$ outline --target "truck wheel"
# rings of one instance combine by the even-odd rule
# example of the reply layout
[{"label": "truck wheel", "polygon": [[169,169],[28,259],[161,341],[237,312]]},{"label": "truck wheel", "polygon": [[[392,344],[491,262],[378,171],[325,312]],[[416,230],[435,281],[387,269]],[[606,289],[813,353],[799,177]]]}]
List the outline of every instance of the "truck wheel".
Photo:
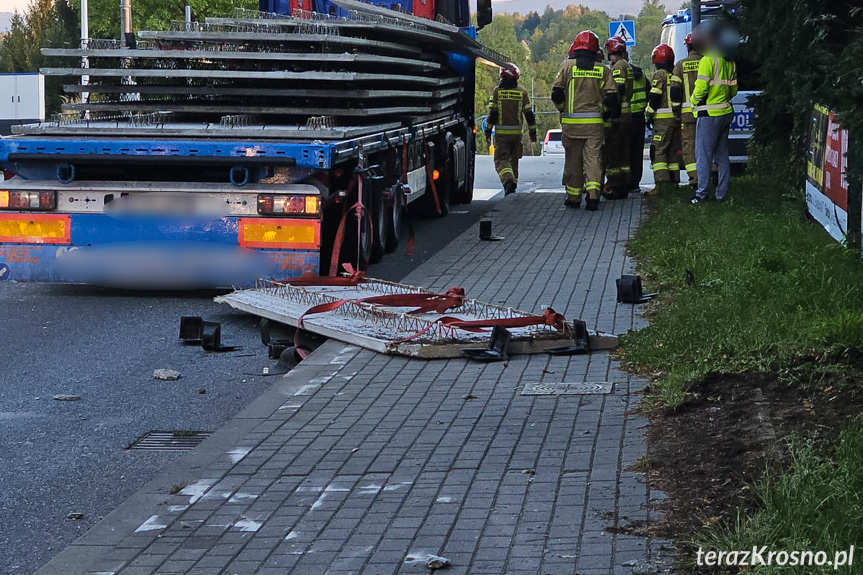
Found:
[{"label": "truck wheel", "polygon": [[[370,261],[372,254],[373,236],[370,215],[367,211],[363,218],[358,222],[355,212],[351,211],[347,216],[343,241],[341,252],[340,261],[349,263],[359,270],[366,270]],[[366,192],[364,202],[368,211],[371,199]]]},{"label": "truck wheel", "polygon": [[386,244],[386,252],[390,253],[396,250],[399,244],[402,231],[404,212],[404,195],[400,186],[396,186],[395,191],[390,201],[386,202],[386,213],[390,224],[387,229]]},{"label": "truck wheel", "polygon": [[386,242],[389,234],[390,222],[390,216],[386,201],[382,189],[373,189],[372,218],[374,223],[373,228],[373,237],[370,258],[370,263],[377,263],[382,259],[386,248]]}]

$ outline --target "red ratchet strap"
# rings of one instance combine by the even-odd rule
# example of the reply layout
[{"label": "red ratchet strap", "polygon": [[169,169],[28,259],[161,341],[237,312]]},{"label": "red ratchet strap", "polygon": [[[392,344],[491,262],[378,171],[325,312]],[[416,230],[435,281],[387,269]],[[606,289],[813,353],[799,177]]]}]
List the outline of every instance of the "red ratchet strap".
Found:
[{"label": "red ratchet strap", "polygon": [[[305,311],[298,319],[294,342],[300,357],[305,358],[304,351],[299,348],[299,331],[302,327],[304,319],[308,316],[333,311],[350,302],[357,303],[369,303],[375,305],[389,307],[416,307],[408,313],[412,314],[433,311],[437,313],[442,313],[450,309],[459,307],[464,303],[465,293],[462,287],[451,287],[443,294],[428,293],[408,294],[392,294],[359,299],[345,299],[314,306]],[[337,278],[322,278],[326,280],[332,280]],[[338,284],[316,284],[320,285],[340,285]]]},{"label": "red ratchet strap", "polygon": [[365,279],[365,272],[356,270],[349,263],[345,263],[343,266],[349,276],[322,276],[311,274],[304,274],[300,277],[275,282],[285,285],[300,286],[340,286],[351,287],[356,286]]},{"label": "red ratchet strap", "polygon": [[[505,328],[518,328],[539,325],[547,325],[552,326],[559,330],[563,329],[565,324],[565,317],[551,308],[547,308],[541,316],[528,316],[512,318],[475,320],[465,320],[454,317],[444,317],[436,322],[447,327],[456,328],[471,332],[483,332],[487,328],[492,328],[497,326]],[[430,330],[435,324],[430,325],[407,338],[390,343],[391,346],[410,341],[421,336]]]},{"label": "red ratchet strap", "polygon": [[434,178],[433,177],[433,172],[429,160],[429,148],[428,143],[424,141],[425,155],[425,165],[427,174],[427,178],[430,185],[434,202],[436,213],[441,214],[441,206]]},{"label": "red ratchet strap", "polygon": [[[347,215],[350,210],[345,202],[343,206],[342,216],[340,220],[334,240],[333,248],[330,261],[329,276],[336,276],[338,272],[339,258],[343,241]],[[346,191],[346,199],[357,185],[359,176],[355,175],[351,180]]]}]

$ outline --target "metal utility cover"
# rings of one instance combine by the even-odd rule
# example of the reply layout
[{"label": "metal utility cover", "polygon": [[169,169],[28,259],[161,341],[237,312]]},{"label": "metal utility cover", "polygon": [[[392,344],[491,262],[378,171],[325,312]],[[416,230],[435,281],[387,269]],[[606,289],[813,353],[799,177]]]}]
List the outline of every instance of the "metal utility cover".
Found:
[{"label": "metal utility cover", "polygon": [[526,396],[571,395],[587,395],[610,394],[613,389],[613,382],[583,382],[571,383],[563,382],[559,383],[537,382],[532,382],[525,384],[519,395]]},{"label": "metal utility cover", "polygon": [[145,434],[128,447],[128,449],[159,451],[187,451],[193,449],[202,443],[206,439],[212,435],[212,432],[200,431],[195,432],[179,431],[152,431]]}]

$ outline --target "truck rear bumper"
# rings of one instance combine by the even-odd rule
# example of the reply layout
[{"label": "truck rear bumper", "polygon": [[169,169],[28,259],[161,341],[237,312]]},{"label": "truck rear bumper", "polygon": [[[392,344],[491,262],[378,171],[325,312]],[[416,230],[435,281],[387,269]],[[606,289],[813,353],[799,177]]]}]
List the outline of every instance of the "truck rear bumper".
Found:
[{"label": "truck rear bumper", "polygon": [[[186,289],[249,286],[258,278],[284,279],[308,273],[318,273],[320,265],[320,221],[315,219],[226,218],[204,223],[168,221],[121,221],[105,215],[84,214],[44,215],[42,220],[32,214],[4,214],[7,224],[0,229],[8,234],[0,237],[0,281],[27,281],[75,283],[139,289]],[[34,220],[25,225],[20,223],[21,218]],[[10,230],[21,229],[17,236],[9,234]]]}]

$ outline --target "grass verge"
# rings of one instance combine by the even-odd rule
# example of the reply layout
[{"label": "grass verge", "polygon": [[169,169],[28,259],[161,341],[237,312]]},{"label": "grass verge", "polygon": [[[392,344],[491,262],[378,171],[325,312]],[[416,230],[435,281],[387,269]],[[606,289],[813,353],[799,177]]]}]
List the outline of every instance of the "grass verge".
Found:
[{"label": "grass verge", "polygon": [[791,449],[792,461],[781,474],[769,470],[755,491],[762,504],[761,508],[749,515],[740,515],[736,524],[707,531],[700,540],[705,549],[726,550],[749,550],[766,547],[768,551],[795,551],[813,554],[824,552],[822,559],[835,564],[813,568],[811,559],[805,558],[809,565],[792,565],[793,555],[785,566],[773,565],[742,572],[747,573],[795,575],[810,575],[814,573],[860,573],[863,549],[855,549],[855,556],[849,553],[853,546],[859,546],[863,538],[863,497],[863,427],[858,423],[842,432],[836,447],[826,450],[816,442],[800,442]]},{"label": "grass verge", "polygon": [[651,203],[652,212],[631,241],[630,248],[651,291],[661,291],[661,298],[649,309],[650,327],[623,337],[621,357],[628,366],[650,374],[657,381],[652,401],[666,407],[675,407],[685,401],[688,387],[710,372],[783,371],[790,380],[817,382],[838,368],[855,370],[850,350],[863,350],[863,267],[858,256],[830,239],[824,231],[804,217],[804,204],[798,196],[787,195],[753,176],[735,179],[728,202],[690,206],[684,193],[657,197]]},{"label": "grass verge", "polygon": [[[629,245],[650,290],[662,294],[648,309],[649,327],[622,337],[620,357],[632,369],[650,375],[654,381],[646,406],[658,408],[654,413],[676,414],[701,408],[704,426],[716,425],[715,409],[726,409],[731,420],[737,413],[752,414],[734,403],[733,392],[720,387],[709,410],[693,385],[733,379],[730,374],[760,374],[761,378],[799,391],[805,414],[808,397],[844,388],[851,393],[834,397],[858,397],[863,370],[863,267],[860,257],[833,241],[817,224],[806,219],[803,198],[777,189],[767,181],[750,176],[734,180],[728,202],[690,206],[684,193],[657,197],[650,202],[651,212]],[[704,526],[697,532],[681,534],[687,547],[729,551],[767,547],[768,551],[824,551],[830,560],[863,540],[863,422],[859,417],[848,424],[833,422],[817,440],[790,433],[782,456],[774,461],[765,455],[766,474],[758,480],[750,479],[752,496],[736,512],[736,520]],[[825,572],[862,573],[863,549],[859,549],[852,568],[780,566],[709,571],[799,575]],[[682,436],[680,459],[692,465],[693,442],[734,438],[734,428],[718,430],[710,427],[700,437]],[[792,430],[804,420],[794,421],[788,405],[782,404],[778,421]],[[769,403],[768,388],[757,388],[757,393]],[[702,481],[722,481],[722,477],[703,477]]]}]

